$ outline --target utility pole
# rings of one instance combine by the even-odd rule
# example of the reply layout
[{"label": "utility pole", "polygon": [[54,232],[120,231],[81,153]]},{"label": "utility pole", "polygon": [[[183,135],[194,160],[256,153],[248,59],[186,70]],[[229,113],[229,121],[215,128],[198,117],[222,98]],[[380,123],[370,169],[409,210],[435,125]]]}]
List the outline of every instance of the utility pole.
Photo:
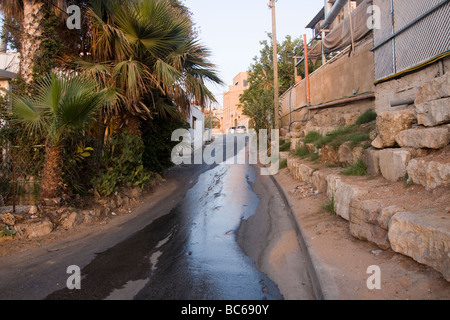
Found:
[{"label": "utility pole", "polygon": [[270,0],[269,6],[272,11],[272,32],[273,54],[274,76],[274,94],[275,122],[274,129],[279,129],[279,96],[278,73],[278,53],[277,49],[276,28],[276,17],[275,4],[276,0]]}]

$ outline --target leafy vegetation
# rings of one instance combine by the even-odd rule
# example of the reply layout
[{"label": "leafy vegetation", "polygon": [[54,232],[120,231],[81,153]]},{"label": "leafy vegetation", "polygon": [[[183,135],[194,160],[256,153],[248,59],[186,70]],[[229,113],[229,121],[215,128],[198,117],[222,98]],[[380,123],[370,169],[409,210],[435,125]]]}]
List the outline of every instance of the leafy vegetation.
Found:
[{"label": "leafy vegetation", "polygon": [[[67,17],[56,9],[55,3],[61,6],[70,2],[60,0],[39,1],[5,0],[0,3],[0,9],[5,19],[4,39],[21,54],[21,72],[14,84],[12,115],[7,113],[2,100],[2,116],[7,122],[1,126],[0,138],[2,145],[15,145],[27,155],[23,157],[37,168],[29,176],[42,181],[41,197],[58,197],[69,188],[75,193],[86,194],[93,188],[103,195],[109,195],[123,186],[145,186],[153,172],[164,173],[171,165],[170,152],[174,144],[170,139],[173,129],[189,127],[184,120],[190,109],[191,101],[195,101],[204,107],[215,100],[206,83],[223,84],[210,60],[210,51],[199,42],[191,13],[180,0],[117,0],[69,1],[82,7],[82,29],[69,31],[62,19]],[[30,13],[31,25],[25,26],[24,12]],[[45,145],[43,149],[33,149],[33,145]]]},{"label": "leafy vegetation", "polygon": [[[273,38],[268,34],[269,40],[260,41],[261,46],[260,55],[254,58],[253,62],[248,71],[248,75],[249,88],[240,96],[240,106],[243,110],[243,114],[249,116],[251,120],[251,126],[258,131],[261,129],[273,128],[274,110],[273,106],[274,92],[273,53],[271,39]],[[278,44],[279,56],[278,64],[279,72],[279,92],[283,93],[294,84],[294,75],[292,71],[294,68],[294,57],[303,47],[303,40],[300,38],[294,40],[289,36],[286,37],[282,43]],[[310,73],[311,72],[321,66],[321,60],[314,64],[310,61],[309,68]],[[298,66],[298,74],[304,78],[304,65]]]},{"label": "leafy vegetation", "polygon": [[291,142],[282,142],[284,143],[280,145],[279,151],[284,152],[284,151],[288,151],[290,150]]},{"label": "leafy vegetation", "polygon": [[10,237],[14,236],[17,232],[12,228],[9,227],[5,225],[1,228],[0,229],[0,238],[3,237]]},{"label": "leafy vegetation", "polygon": [[144,149],[142,159],[145,168],[150,171],[162,174],[170,167],[173,165],[171,159],[171,153],[174,146],[180,142],[171,141],[172,132],[177,129],[189,129],[189,124],[181,119],[176,119],[167,120],[161,117],[153,119],[152,121],[143,121],[142,138],[144,145]]},{"label": "leafy vegetation", "polygon": [[287,159],[284,159],[280,161],[279,165],[279,169],[283,169],[287,167]]},{"label": "leafy vegetation", "polygon": [[101,169],[99,175],[92,179],[93,188],[102,196],[108,196],[119,190],[119,187],[139,187],[144,188],[147,182],[150,180],[151,176],[144,168],[142,157],[144,150],[144,144],[141,138],[124,132],[124,133],[112,137],[111,142],[107,144],[104,150],[104,155],[101,160]]},{"label": "leafy vegetation", "polygon": [[322,138],[323,136],[318,132],[312,131],[308,133],[302,141],[305,143],[313,143],[318,140]]},{"label": "leafy vegetation", "polygon": [[334,214],[336,214],[335,207],[335,200],[333,195],[331,201],[329,204],[326,204],[322,205],[322,208],[327,212]]},{"label": "leafy vegetation", "polygon": [[354,176],[362,176],[367,175],[367,168],[363,160],[364,159],[359,159],[357,163],[348,167],[341,171],[341,174],[345,175]]},{"label": "leafy vegetation", "polygon": [[307,148],[302,146],[302,147],[297,148],[295,152],[294,151],[294,155],[300,157],[300,158],[304,158],[308,156],[310,152],[309,151]]},{"label": "leafy vegetation", "polygon": [[377,117],[377,113],[372,109],[370,109],[365,112],[357,119],[355,124],[358,125],[360,125],[374,121]]}]

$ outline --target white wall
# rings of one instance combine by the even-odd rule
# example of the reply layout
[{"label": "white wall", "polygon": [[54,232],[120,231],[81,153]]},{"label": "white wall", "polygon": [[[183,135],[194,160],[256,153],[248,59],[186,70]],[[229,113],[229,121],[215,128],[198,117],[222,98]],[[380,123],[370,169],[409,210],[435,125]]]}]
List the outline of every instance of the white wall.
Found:
[{"label": "white wall", "polygon": [[18,53],[1,53],[0,56],[0,69],[15,73],[19,73],[19,65],[20,61]]},{"label": "white wall", "polygon": [[[191,110],[190,114],[189,119],[188,121],[191,127],[189,130],[191,135],[191,141],[197,146],[203,146],[205,140],[203,137],[203,135],[205,131],[205,116],[204,114],[198,106],[191,105]],[[201,139],[199,135],[197,138],[194,134],[194,126],[197,130],[201,130]],[[198,125],[200,121],[200,127],[195,127],[195,125],[199,126]],[[194,124],[194,120],[196,120],[198,124]],[[196,137],[198,141],[194,141]]]}]

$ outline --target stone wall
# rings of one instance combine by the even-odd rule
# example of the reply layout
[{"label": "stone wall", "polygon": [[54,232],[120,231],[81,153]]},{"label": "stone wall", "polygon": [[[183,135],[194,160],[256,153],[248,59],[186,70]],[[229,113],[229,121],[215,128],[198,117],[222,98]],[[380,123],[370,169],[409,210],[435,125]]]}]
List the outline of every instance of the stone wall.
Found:
[{"label": "stone wall", "polygon": [[392,110],[389,102],[396,100],[414,100],[420,87],[427,83],[429,83],[437,77],[450,72],[450,58],[445,59],[437,62],[421,70],[404,76],[400,78],[391,80],[383,83],[377,84],[375,88],[375,93],[376,97],[375,104],[375,109],[378,114],[384,111]]},{"label": "stone wall", "polygon": [[308,196],[314,195],[318,193],[325,193],[330,202],[334,203],[334,213],[348,222],[350,234],[355,238],[371,242],[384,250],[392,249],[396,252],[406,255],[421,263],[429,266],[440,272],[446,280],[450,282],[450,262],[448,253],[450,248],[450,204],[448,200],[450,186],[439,188],[433,191],[427,191],[421,186],[409,188],[401,182],[388,182],[382,176],[372,177],[351,177],[340,175],[340,168],[325,168],[293,156],[288,156],[288,169],[293,177],[297,180],[307,184],[303,189],[312,189]]},{"label": "stone wall", "polygon": [[403,179],[410,179],[411,182],[422,185],[427,189],[433,189],[437,187],[450,185],[450,72],[424,83],[416,89],[415,104],[401,109],[378,112],[377,122],[377,138],[371,143],[374,148],[366,154],[366,162],[371,164],[373,173],[379,173],[388,180],[393,182]]},{"label": "stone wall", "polygon": [[[310,104],[313,106],[367,92],[374,92],[375,88],[373,81],[374,77],[374,59],[372,50],[373,42],[370,36],[358,43],[352,53],[345,51],[315,71],[310,76]],[[298,107],[306,105],[306,78],[284,92],[280,99],[282,126],[289,132],[289,128],[300,122],[304,123],[308,122],[304,130],[309,131],[314,130],[326,134],[341,125],[353,123],[359,115],[368,109],[375,107],[373,100],[368,100],[337,108],[332,108],[310,111],[304,108],[294,111]]]}]

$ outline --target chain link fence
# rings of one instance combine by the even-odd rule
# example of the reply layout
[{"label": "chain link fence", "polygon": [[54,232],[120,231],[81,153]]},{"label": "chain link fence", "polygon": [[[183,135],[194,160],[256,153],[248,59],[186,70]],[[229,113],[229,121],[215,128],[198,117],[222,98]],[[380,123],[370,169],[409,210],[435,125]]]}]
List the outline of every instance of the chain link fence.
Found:
[{"label": "chain link fence", "polygon": [[373,0],[374,5],[380,7],[382,13],[380,19],[380,23],[381,29],[374,29],[374,35],[375,73],[375,80],[378,81],[409,69],[434,58],[450,50],[450,0]]},{"label": "chain link fence", "polygon": [[8,128],[7,124],[5,121],[0,129],[0,208],[12,206],[14,210],[16,206],[23,205],[33,205],[37,202],[40,191],[40,176],[42,169],[45,153],[45,149],[43,145],[36,145],[32,138],[18,134],[16,128]]}]

